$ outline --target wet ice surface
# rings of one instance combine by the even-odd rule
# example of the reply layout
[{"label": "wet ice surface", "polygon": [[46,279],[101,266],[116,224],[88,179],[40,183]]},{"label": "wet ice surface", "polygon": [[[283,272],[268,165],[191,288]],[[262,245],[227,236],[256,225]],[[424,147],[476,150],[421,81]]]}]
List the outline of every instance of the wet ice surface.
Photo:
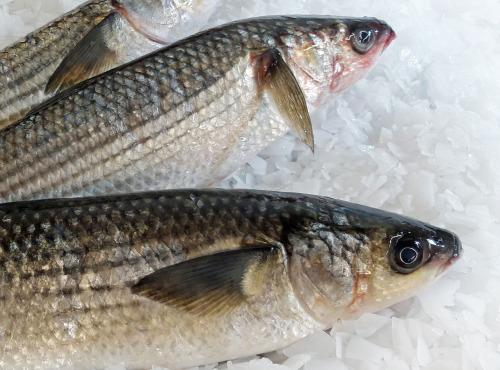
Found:
[{"label": "wet ice surface", "polygon": [[[413,2],[361,0],[357,1],[293,0],[269,2],[253,0],[226,0],[209,22],[214,25],[241,18],[269,14],[330,14],[356,16],[374,16],[386,20],[398,35],[369,76],[312,116],[317,149],[314,154],[292,134],[280,139],[220,185],[227,187],[252,188],[304,192],[329,196],[405,214],[454,231],[461,237],[465,252],[463,259],[453,266],[445,277],[413,298],[378,313],[364,315],[358,320],[336,323],[330,335],[320,332],[278,353],[220,364],[219,369],[444,369],[497,369],[500,363],[500,190],[500,130],[498,98],[500,94],[500,44],[494,41],[500,30],[500,4],[494,0],[483,1],[480,7],[468,1],[428,0]],[[74,0],[0,0],[0,35],[2,47],[79,3]]]}]

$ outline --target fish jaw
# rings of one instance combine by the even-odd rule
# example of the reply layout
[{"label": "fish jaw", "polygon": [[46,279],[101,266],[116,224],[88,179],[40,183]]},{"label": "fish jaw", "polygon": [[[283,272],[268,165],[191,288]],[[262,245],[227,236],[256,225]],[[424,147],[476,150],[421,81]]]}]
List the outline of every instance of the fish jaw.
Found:
[{"label": "fish jaw", "polygon": [[[381,55],[389,45],[395,38],[396,34],[388,24],[383,21],[375,20],[364,22],[348,22],[348,28],[344,29],[344,37],[342,40],[342,47],[345,51],[339,58],[333,61],[335,73],[330,85],[330,94],[338,94],[359,80],[367,76],[371,69],[379,59]],[[352,44],[355,37],[355,31],[361,27],[367,27],[372,30],[376,37],[373,47],[367,52],[362,54],[355,51]]]},{"label": "fish jaw", "polygon": [[113,0],[112,4],[136,30],[150,40],[160,44],[167,45],[191,34],[198,31],[206,22],[218,5],[220,0],[163,0],[154,2],[148,1],[124,0]]},{"label": "fish jaw", "polygon": [[[357,288],[354,292],[352,300],[344,313],[342,318],[357,318],[367,311],[374,312],[409,298],[442,277],[449,267],[460,258],[462,251],[461,242],[455,234],[444,229],[432,228],[433,236],[425,238],[428,248],[424,257],[427,261],[418,269],[407,274],[398,273],[387,265],[387,254],[377,260],[373,260],[366,278],[361,273],[356,276]],[[359,286],[364,287],[359,290]],[[359,292],[364,290],[364,294]]]},{"label": "fish jaw", "polygon": [[[293,70],[308,102],[313,106],[319,106],[324,104],[333,96],[337,95],[367,75],[378,60],[383,52],[395,38],[396,34],[388,24],[375,18],[341,18],[337,22],[310,35],[305,39],[300,40],[288,38],[283,41],[290,49],[287,61]],[[353,39],[360,28],[370,29],[375,40],[369,50],[361,53],[355,48]]]},{"label": "fish jaw", "polygon": [[[332,217],[333,223],[338,222],[337,228],[329,229],[318,224],[314,225],[308,234],[317,234],[315,243],[310,243],[306,246],[295,243],[293,255],[290,264],[290,277],[296,294],[307,312],[326,328],[331,327],[335,321],[356,318],[367,312],[373,312],[390,306],[412,296],[441,277],[446,270],[462,256],[462,248],[459,238],[453,233],[413,219],[361,206],[356,210],[344,208],[348,214]],[[416,251],[417,258],[408,269],[401,259],[406,258],[411,251]]]}]

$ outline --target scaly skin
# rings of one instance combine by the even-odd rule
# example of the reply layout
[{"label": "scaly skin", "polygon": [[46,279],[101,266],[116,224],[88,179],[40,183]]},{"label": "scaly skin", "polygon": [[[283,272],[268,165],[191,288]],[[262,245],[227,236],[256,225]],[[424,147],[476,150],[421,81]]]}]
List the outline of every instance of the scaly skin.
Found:
[{"label": "scaly skin", "polygon": [[[35,201],[0,205],[0,367],[77,368],[102,367],[115,364],[131,367],[149,368],[154,365],[178,368],[215,362],[273,350],[291,343],[314,331],[330,327],[333,322],[387,306],[408,296],[432,280],[460,255],[460,243],[453,234],[405,217],[328,198],[287,193],[210,190],[174,190],[104,197]],[[222,314],[193,314],[133,293],[130,289],[142,278],[164,267],[219,252],[269,245],[280,250],[281,257],[273,262],[264,279],[246,280],[246,290],[259,292],[242,305]],[[404,234],[419,240],[428,240],[425,259],[417,270],[409,274],[396,273],[388,264],[393,239]],[[232,262],[221,260],[216,269],[227,269]]]},{"label": "scaly skin", "polygon": [[[369,18],[356,19],[327,17],[265,17],[230,24],[199,34],[85,82],[59,95],[22,120],[0,131],[0,200],[6,201],[119,193],[135,191],[210,185],[224,178],[288,129],[282,117],[277,115],[263,84],[256,78],[271,66],[259,65],[260,55],[271,49],[277,49],[294,74],[308,101],[317,102],[363,77],[393,37],[393,31],[383,22]],[[373,48],[365,55],[352,50],[351,30],[364,25],[372,27],[378,35]],[[363,60],[363,66],[353,69],[352,64],[360,65]]]},{"label": "scaly skin", "polygon": [[45,86],[49,78],[63,59],[82,37],[95,26],[94,20],[102,20],[112,9],[109,0],[96,0],[88,2],[29,35],[0,52],[0,128],[7,126],[21,118],[32,108],[51,96],[45,93]]},{"label": "scaly skin", "polygon": [[[179,6],[168,1],[160,6],[160,2],[154,3],[136,0],[132,4],[127,0],[123,4],[115,0],[91,0],[83,4],[23,38],[0,52],[0,128],[5,127],[22,118],[33,108],[55,95],[56,91],[46,91],[46,86],[49,79],[63,60],[86,34],[111,13],[123,14],[116,18],[111,31],[106,33],[106,45],[113,54],[107,61],[109,65],[106,71],[165,46],[200,29],[217,4],[216,0],[203,0],[192,2],[191,7],[175,9]],[[148,33],[150,27],[158,30],[153,41]],[[126,18],[128,7],[135,23],[131,24]],[[166,8],[167,13],[163,13],[163,7]],[[87,75],[88,79],[96,74]],[[149,19],[156,13],[155,19]],[[179,16],[184,15],[183,22]],[[203,14],[199,8],[204,9]]]}]

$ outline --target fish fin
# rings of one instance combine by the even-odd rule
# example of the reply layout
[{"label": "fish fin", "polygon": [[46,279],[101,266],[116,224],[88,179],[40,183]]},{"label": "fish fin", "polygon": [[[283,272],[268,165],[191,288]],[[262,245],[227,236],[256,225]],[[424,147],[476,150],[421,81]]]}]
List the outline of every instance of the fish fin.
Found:
[{"label": "fish fin", "polygon": [[220,315],[235,309],[252,297],[259,295],[266,284],[267,278],[280,257],[281,249],[271,246],[258,246],[226,251],[196,258],[160,269],[143,278],[131,288],[132,293],[146,297],[157,302],[166,304],[196,315]]},{"label": "fish fin", "polygon": [[256,77],[258,85],[268,93],[280,114],[285,120],[290,128],[297,133],[300,139],[314,151],[314,137],[310,118],[306,102],[302,91],[295,77],[278,50],[273,48],[268,50],[254,59],[254,64],[257,69]]},{"label": "fish fin", "polygon": [[112,12],[91,30],[86,35],[71,51],[63,60],[49,79],[45,89],[46,93],[55,92],[65,89],[104,72],[113,67],[116,61],[116,51],[109,48],[106,43],[106,39],[109,39],[109,34],[113,32],[114,26],[120,16],[117,12]]}]

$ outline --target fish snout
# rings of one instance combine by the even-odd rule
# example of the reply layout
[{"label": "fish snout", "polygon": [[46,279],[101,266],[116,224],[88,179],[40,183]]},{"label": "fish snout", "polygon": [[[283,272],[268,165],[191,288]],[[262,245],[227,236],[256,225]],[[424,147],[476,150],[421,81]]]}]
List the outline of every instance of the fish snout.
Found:
[{"label": "fish snout", "polygon": [[397,37],[395,31],[384,21],[380,21],[380,22],[376,27],[378,35],[379,35],[378,38],[383,51],[388,47],[393,40]]},{"label": "fish snout", "polygon": [[452,264],[456,262],[462,256],[463,252],[462,244],[459,238],[455,233],[445,230],[440,230],[439,235],[439,241],[435,247],[437,247],[436,253],[433,258],[437,262],[444,265],[444,267],[448,267]]},{"label": "fish snout", "polygon": [[450,259],[450,262],[453,263],[455,262],[462,256],[463,252],[462,244],[459,238],[455,233],[451,233],[453,237],[453,253]]},{"label": "fish snout", "polygon": [[389,27],[389,30],[388,35],[383,47],[383,49],[384,51],[397,36],[393,29]]}]

